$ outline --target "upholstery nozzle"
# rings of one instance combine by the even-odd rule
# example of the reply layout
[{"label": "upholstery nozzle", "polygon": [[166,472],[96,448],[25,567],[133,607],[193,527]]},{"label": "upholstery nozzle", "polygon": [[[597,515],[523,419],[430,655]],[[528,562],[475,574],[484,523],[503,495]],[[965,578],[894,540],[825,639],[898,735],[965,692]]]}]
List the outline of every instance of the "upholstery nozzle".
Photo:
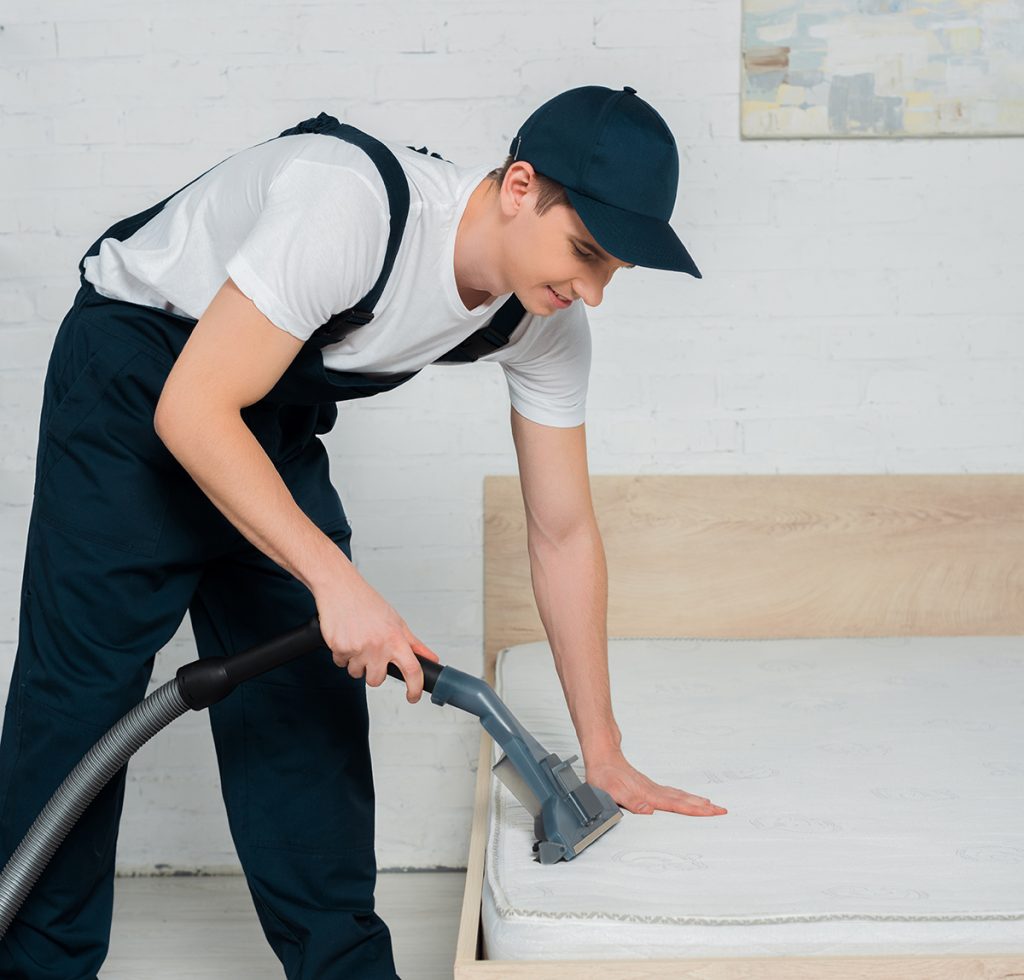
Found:
[{"label": "upholstery nozzle", "polygon": [[[621,820],[622,812],[608,793],[581,780],[572,767],[577,755],[564,760],[544,748],[519,722],[490,686],[479,678],[448,666],[440,669],[434,679],[431,701],[440,705],[450,703],[479,717],[482,725],[505,753],[492,770],[534,818],[536,860],[543,864],[573,859]],[[388,673],[401,678],[400,672],[391,664]]]}]

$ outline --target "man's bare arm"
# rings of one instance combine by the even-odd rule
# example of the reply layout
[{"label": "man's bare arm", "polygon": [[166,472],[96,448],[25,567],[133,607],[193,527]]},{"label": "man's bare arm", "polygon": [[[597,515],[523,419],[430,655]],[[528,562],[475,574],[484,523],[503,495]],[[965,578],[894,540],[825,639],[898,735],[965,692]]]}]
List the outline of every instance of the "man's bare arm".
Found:
[{"label": "man's bare arm", "polygon": [[201,317],[168,376],[154,414],[154,428],[167,447],[214,504],[251,543],[302,582],[316,598],[322,632],[336,662],[355,677],[365,675],[368,683],[376,687],[385,680],[387,663],[396,662],[406,678],[409,700],[417,701],[422,691],[422,672],[412,652],[437,660],[436,655],[413,635],[399,615],[362,578],[342,551],[308,518],[295,501],[275,467],[241,417],[241,410],[266,396],[297,355],[303,343],[275,325],[228,278]]},{"label": "man's bare arm", "polygon": [[545,426],[528,420],[512,409],[512,425],[527,515],[528,543],[535,596],[584,757],[588,781],[608,792],[618,803],[635,813],[649,814],[659,809],[697,816],[721,815],[727,811],[704,798],[653,781],[629,764],[621,749],[621,734],[612,713],[607,654],[607,574],[603,545],[592,507],[584,427],[564,428]]}]

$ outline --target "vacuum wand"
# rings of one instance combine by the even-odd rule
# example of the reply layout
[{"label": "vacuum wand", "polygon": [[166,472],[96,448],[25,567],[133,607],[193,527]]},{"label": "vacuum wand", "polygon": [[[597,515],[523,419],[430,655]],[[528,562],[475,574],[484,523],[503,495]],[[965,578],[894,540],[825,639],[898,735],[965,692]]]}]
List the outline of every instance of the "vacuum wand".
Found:
[{"label": "vacuum wand", "polygon": [[[481,679],[449,666],[444,666],[416,654],[424,676],[423,688],[437,705],[451,704],[476,716],[504,753],[492,771],[533,817],[536,840],[534,847],[539,862],[544,864],[573,859],[621,819],[621,810],[607,793],[580,780],[571,766],[578,756],[563,760],[548,751],[522,726],[492,688]],[[227,696],[239,683],[325,646],[316,616],[306,625],[233,657],[206,658],[183,666],[176,675],[182,699],[192,709],[203,709]],[[388,662],[387,674],[404,682],[404,675],[396,664]]]},{"label": "vacuum wand", "polygon": [[[449,666],[444,666],[417,654],[424,678],[423,688],[437,705],[450,704],[475,715],[505,754],[491,770],[534,817],[535,849],[539,863],[547,864],[574,858],[621,819],[621,810],[607,793],[580,780],[571,766],[578,756],[563,760],[548,751],[522,726],[492,688],[481,679]],[[226,696],[238,683],[324,646],[317,617],[305,626],[231,658],[208,658],[181,667],[177,677],[184,701],[194,709],[204,708]],[[396,664],[388,662],[387,674],[404,682],[404,675]]]}]

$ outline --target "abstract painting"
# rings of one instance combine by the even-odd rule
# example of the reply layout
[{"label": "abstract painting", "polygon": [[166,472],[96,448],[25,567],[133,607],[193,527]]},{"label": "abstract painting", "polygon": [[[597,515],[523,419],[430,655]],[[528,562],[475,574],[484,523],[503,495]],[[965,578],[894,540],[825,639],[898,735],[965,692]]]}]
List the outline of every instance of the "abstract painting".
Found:
[{"label": "abstract painting", "polygon": [[743,0],[742,134],[745,138],[894,137],[976,135],[1024,135],[1024,0]]}]

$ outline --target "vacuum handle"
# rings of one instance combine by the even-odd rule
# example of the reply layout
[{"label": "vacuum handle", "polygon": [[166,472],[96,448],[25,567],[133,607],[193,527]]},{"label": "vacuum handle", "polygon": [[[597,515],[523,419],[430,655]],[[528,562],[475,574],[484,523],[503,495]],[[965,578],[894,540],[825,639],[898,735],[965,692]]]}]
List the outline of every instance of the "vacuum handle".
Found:
[{"label": "vacuum handle", "polygon": [[326,646],[320,631],[318,616],[314,618],[305,625],[227,659],[224,667],[233,686]]},{"label": "vacuum handle", "polygon": [[[270,670],[291,660],[325,646],[320,630],[318,617],[314,617],[309,623],[302,627],[243,653],[227,661],[225,666],[232,683],[236,684]],[[423,670],[425,691],[431,693],[443,666],[416,654]],[[387,673],[404,682],[404,677],[396,664],[388,662]]]},{"label": "vacuum handle", "polygon": [[[422,668],[424,679],[423,690],[429,693],[433,692],[436,682],[445,666],[416,654],[415,655]],[[404,682],[405,678],[397,664],[389,662],[387,666],[387,673],[397,679]]]},{"label": "vacuum handle", "polygon": [[[326,647],[320,629],[318,616],[305,625],[231,657],[214,657],[198,660],[183,666],[177,672],[179,691],[186,704],[195,711],[206,708],[227,696],[238,684],[264,673],[304,655]],[[424,690],[431,693],[444,666],[417,655],[424,674]],[[387,672],[401,681],[405,679],[396,664],[388,663]]]},{"label": "vacuum handle", "polygon": [[194,710],[201,710],[223,699],[241,683],[325,646],[320,630],[318,616],[303,626],[230,657],[209,657],[183,665],[176,674],[180,694],[187,705]]}]

